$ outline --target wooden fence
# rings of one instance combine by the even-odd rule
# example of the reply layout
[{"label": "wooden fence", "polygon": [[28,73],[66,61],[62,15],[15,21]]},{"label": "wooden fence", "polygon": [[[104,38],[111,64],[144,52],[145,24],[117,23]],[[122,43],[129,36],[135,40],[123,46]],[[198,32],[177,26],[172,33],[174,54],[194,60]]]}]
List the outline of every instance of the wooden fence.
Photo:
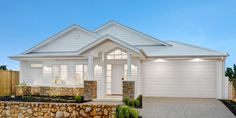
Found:
[{"label": "wooden fence", "polygon": [[19,84],[19,73],[18,71],[4,70],[0,70],[0,96],[4,96],[15,95],[16,91],[16,90],[15,86]]}]

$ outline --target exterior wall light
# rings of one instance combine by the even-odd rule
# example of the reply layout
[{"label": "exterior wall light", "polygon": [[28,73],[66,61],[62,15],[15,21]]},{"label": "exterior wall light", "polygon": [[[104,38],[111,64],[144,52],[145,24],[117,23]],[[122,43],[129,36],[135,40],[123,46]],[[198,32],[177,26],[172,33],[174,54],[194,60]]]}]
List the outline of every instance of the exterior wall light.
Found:
[{"label": "exterior wall light", "polygon": [[162,59],[157,59],[152,62],[166,62],[166,60]]},{"label": "exterior wall light", "polygon": [[199,58],[195,58],[190,61],[195,62],[201,62],[205,60]]}]

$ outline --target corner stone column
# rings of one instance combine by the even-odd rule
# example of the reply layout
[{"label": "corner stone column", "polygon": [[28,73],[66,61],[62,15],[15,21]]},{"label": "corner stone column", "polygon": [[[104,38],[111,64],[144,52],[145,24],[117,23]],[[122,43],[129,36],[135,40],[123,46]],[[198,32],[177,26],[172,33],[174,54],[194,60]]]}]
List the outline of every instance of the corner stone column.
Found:
[{"label": "corner stone column", "polygon": [[135,81],[128,80],[124,80],[123,83],[123,99],[126,98],[134,99],[135,93]]},{"label": "corner stone column", "polygon": [[95,80],[85,80],[84,83],[84,100],[94,100],[92,99],[97,98],[97,81]]}]

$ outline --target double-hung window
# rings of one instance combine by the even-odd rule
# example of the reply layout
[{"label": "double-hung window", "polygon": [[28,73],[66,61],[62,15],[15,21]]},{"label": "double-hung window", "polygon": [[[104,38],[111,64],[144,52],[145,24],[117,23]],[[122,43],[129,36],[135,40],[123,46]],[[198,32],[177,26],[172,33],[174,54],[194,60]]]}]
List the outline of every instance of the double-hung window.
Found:
[{"label": "double-hung window", "polygon": [[88,79],[87,78],[87,65],[76,65],[75,68],[75,79],[78,80],[78,84],[80,85],[83,84],[84,80]]},{"label": "double-hung window", "polygon": [[[131,79],[138,79],[138,67],[135,65],[131,65]],[[127,80],[128,76],[128,68],[126,63],[124,66],[124,80]]]},{"label": "double-hung window", "polygon": [[68,80],[68,69],[67,65],[53,65],[53,82],[57,84],[66,84],[67,78]]}]

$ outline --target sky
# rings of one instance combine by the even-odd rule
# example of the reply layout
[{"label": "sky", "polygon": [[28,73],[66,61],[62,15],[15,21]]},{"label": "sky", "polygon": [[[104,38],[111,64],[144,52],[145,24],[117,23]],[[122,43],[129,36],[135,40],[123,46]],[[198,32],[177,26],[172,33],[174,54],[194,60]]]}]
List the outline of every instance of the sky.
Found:
[{"label": "sky", "polygon": [[236,61],[236,0],[36,0],[0,0],[0,65],[7,65],[8,69],[19,70],[19,62],[10,59],[7,57],[19,54],[32,47],[38,43],[73,24],[77,24],[91,31],[111,20],[115,21],[152,36],[164,41],[174,40],[175,41],[186,43],[221,51],[226,52],[230,55],[226,61],[226,66],[231,67]]}]

